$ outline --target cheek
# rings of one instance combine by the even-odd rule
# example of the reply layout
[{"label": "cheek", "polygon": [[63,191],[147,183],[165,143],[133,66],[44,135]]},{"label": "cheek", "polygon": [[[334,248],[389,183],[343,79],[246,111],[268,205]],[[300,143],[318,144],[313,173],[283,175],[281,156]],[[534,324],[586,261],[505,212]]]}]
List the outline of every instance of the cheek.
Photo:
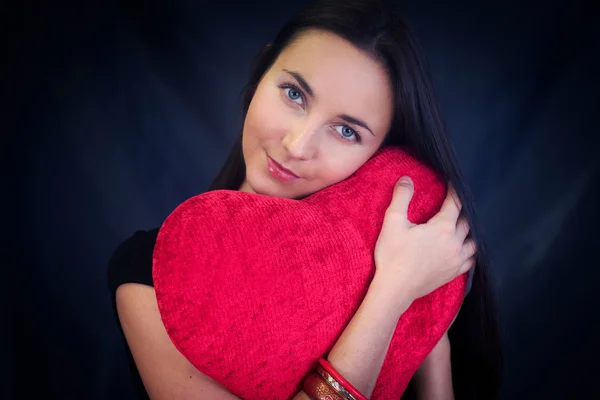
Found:
[{"label": "cheek", "polygon": [[324,158],[320,173],[321,180],[323,184],[328,186],[344,180],[350,176],[359,169],[368,158],[361,155],[356,154],[352,157],[346,151],[346,154],[335,155],[330,153],[331,157]]},{"label": "cheek", "polygon": [[259,87],[256,92],[250,105],[244,124],[243,135],[249,140],[274,140],[281,139],[285,133],[284,125],[286,120],[285,115],[285,110],[282,109],[281,103],[277,97],[277,93],[273,93],[269,88],[261,88]]}]

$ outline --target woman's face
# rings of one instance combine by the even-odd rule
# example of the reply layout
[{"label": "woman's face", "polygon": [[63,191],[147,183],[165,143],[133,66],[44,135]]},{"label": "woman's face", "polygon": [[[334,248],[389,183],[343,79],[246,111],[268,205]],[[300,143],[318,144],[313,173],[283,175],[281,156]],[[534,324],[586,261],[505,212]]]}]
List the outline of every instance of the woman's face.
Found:
[{"label": "woman's face", "polygon": [[274,64],[264,75],[257,88],[248,110],[243,129],[242,144],[246,168],[246,179],[239,190],[272,196],[297,199],[305,197],[349,177],[377,151],[390,127],[393,114],[393,98],[388,76],[382,66],[341,37],[327,32],[311,30],[306,32],[284,49]]}]

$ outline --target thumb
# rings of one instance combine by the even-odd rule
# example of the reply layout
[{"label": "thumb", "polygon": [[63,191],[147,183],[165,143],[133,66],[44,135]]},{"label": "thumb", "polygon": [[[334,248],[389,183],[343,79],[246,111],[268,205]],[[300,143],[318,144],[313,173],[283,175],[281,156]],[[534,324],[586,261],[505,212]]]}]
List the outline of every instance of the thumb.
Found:
[{"label": "thumb", "polygon": [[393,197],[390,205],[390,209],[397,213],[402,215],[406,220],[408,227],[413,225],[408,219],[408,207],[412,198],[414,191],[414,185],[410,177],[404,176],[398,180],[394,189]]}]

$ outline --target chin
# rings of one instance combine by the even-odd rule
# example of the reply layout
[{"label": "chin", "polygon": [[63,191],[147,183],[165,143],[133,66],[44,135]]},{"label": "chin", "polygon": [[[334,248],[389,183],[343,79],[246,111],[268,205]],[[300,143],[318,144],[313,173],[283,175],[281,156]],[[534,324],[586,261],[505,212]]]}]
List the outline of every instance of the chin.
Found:
[{"label": "chin", "polygon": [[293,192],[289,190],[285,190],[276,180],[272,178],[268,175],[264,176],[248,175],[248,182],[254,193],[269,196],[274,197],[293,199],[297,198],[301,195]]},{"label": "chin", "polygon": [[277,188],[277,183],[271,180],[270,177],[263,174],[258,173],[255,169],[254,171],[247,171],[247,180],[250,187],[254,193],[264,195],[275,197],[281,197],[281,188]]}]

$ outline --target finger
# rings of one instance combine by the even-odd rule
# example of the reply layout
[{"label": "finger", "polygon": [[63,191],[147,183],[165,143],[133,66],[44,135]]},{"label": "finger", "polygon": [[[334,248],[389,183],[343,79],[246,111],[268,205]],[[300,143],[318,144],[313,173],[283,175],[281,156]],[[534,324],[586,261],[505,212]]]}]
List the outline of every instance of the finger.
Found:
[{"label": "finger", "polygon": [[388,209],[402,216],[406,220],[407,226],[413,225],[408,219],[408,207],[412,198],[414,191],[414,186],[412,180],[408,177],[401,177],[398,181],[394,189],[392,200]]},{"label": "finger", "polygon": [[475,241],[472,239],[467,239],[463,244],[463,245],[461,249],[461,258],[465,260],[470,258],[472,257],[477,253]]},{"label": "finger", "polygon": [[462,265],[459,270],[458,275],[461,275],[467,272],[475,266],[476,260],[476,256],[472,256],[464,263]]},{"label": "finger", "polygon": [[464,242],[468,235],[470,230],[470,227],[467,218],[463,215],[464,216],[460,216],[456,224],[456,232],[457,238]]},{"label": "finger", "polygon": [[440,210],[437,215],[440,216],[451,219],[453,221],[457,220],[462,209],[462,205],[454,188],[450,182],[447,193],[447,194],[445,199]]}]

